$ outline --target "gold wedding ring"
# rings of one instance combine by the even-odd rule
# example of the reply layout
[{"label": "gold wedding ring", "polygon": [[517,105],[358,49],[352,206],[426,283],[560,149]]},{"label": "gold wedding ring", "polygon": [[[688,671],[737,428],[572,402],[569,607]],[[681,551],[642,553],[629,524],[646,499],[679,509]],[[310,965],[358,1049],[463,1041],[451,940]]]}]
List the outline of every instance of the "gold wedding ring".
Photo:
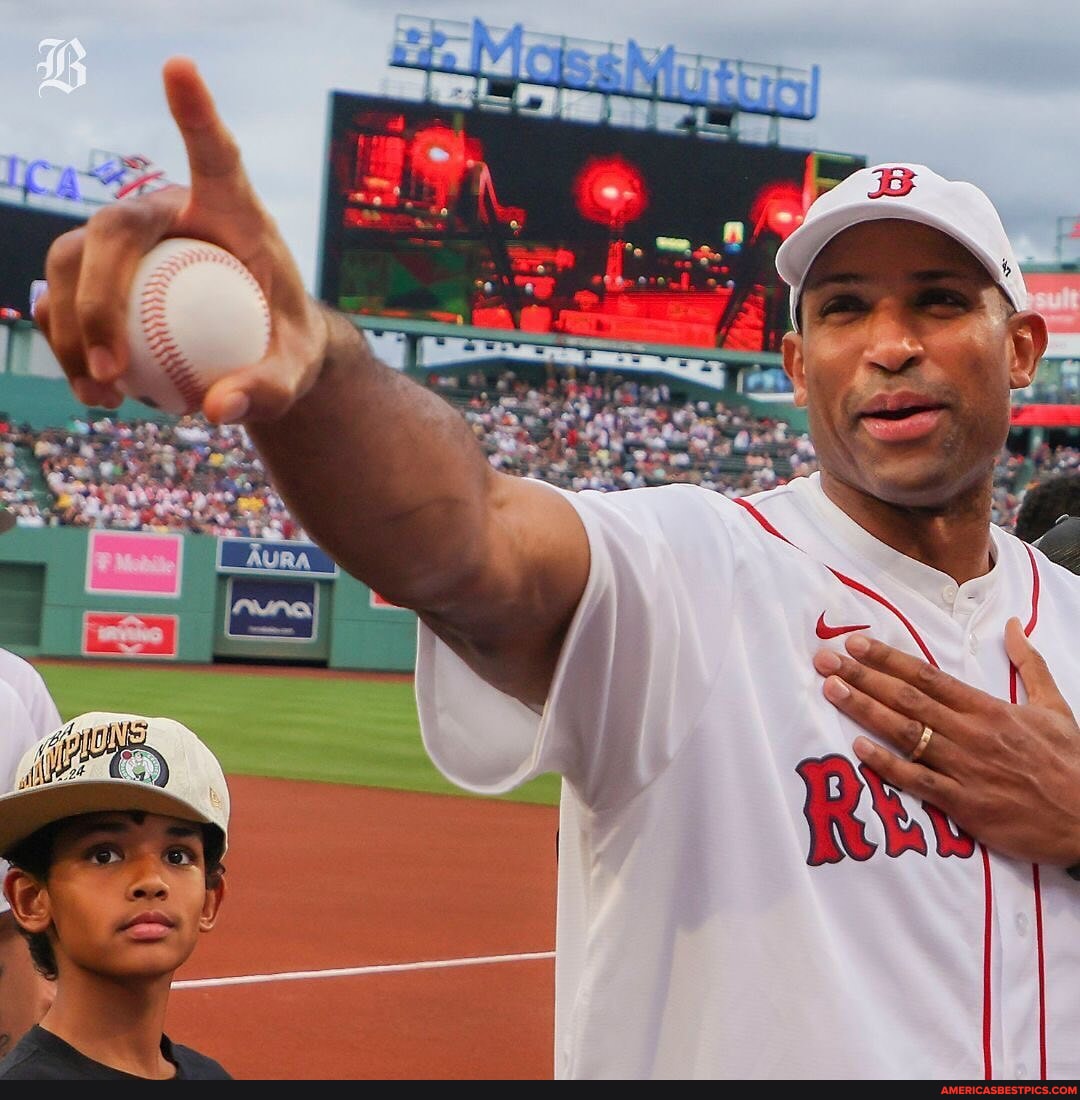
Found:
[{"label": "gold wedding ring", "polygon": [[924,725],[920,739],[911,753],[908,759],[912,762],[918,761],[924,753],[934,733],[934,732],[928,725]]}]

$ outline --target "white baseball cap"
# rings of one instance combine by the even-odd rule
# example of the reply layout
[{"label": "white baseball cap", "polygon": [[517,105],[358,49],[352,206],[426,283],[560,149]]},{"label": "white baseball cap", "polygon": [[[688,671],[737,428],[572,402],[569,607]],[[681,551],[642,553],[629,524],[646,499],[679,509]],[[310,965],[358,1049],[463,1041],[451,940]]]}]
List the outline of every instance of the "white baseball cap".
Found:
[{"label": "white baseball cap", "polygon": [[214,825],[221,830],[226,846],[230,803],[228,788],[220,764],[211,751],[191,730],[173,719],[112,712],[87,712],[66,723],[25,752],[20,760],[13,789],[0,798],[0,853],[5,853],[41,827],[66,817],[95,812],[136,810]]},{"label": "white baseball cap", "polygon": [[883,219],[907,219],[935,228],[957,240],[984,265],[1016,310],[1027,309],[1027,294],[1023,276],[999,216],[987,195],[971,183],[947,180],[922,164],[884,163],[856,171],[816,199],[809,208],[801,225],[781,244],[776,256],[777,271],[790,287],[790,315],[793,328],[798,331],[798,304],[806,274],[822,249],[841,231],[861,222]]}]

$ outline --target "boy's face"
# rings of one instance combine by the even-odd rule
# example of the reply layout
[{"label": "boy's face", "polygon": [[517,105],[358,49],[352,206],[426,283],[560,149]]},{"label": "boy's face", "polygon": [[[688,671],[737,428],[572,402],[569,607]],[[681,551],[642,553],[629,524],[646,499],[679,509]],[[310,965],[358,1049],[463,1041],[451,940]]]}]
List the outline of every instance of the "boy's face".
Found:
[{"label": "boy's face", "polygon": [[73,969],[111,979],[152,979],[171,974],[191,955],[199,934],[213,927],[224,891],[222,883],[207,889],[202,830],[198,824],[177,818],[142,813],[104,812],[75,817],[57,832],[49,875],[19,906],[21,923],[30,911],[33,931],[45,931],[51,925],[61,981]]}]

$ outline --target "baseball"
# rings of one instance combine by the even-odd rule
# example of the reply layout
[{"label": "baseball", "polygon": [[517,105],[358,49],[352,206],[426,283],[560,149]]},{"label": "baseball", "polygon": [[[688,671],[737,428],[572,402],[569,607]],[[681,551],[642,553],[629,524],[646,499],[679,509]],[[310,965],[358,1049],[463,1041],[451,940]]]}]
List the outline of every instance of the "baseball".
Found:
[{"label": "baseball", "polygon": [[266,299],[253,275],[233,254],[213,244],[191,238],[175,238],[161,241],[141,261],[134,278],[128,308],[129,367],[117,384],[124,393],[157,410],[180,415],[199,411],[208,386],[233,369],[259,362],[267,352],[270,335],[270,315]]}]

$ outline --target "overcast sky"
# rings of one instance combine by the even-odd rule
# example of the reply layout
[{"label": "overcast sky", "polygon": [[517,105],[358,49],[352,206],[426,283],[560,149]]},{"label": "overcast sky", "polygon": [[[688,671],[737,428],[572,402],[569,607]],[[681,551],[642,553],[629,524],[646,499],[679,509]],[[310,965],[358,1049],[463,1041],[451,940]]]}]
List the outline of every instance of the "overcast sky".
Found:
[{"label": "overcast sky", "polygon": [[[86,167],[91,148],[142,153],[179,182],[187,181],[183,152],[165,105],[160,78],[161,63],[173,53],[194,57],[208,80],[223,116],[240,143],[250,175],[291,246],[310,289],[315,286],[328,96],[332,90],[419,96],[421,74],[388,66],[396,14],[469,21],[476,16],[495,28],[522,22],[526,31],[654,48],[672,44],[682,52],[821,71],[820,114],[811,122],[783,122],[782,144],[866,155],[870,163],[894,159],[925,163],[948,177],[970,179],[984,188],[999,207],[1019,258],[1052,263],[1059,252],[1059,220],[1080,216],[1080,81],[1076,74],[1080,29],[1080,0],[1044,0],[1033,8],[1008,0],[908,0],[895,4],[868,4],[861,0],[714,0],[698,3],[627,0],[618,5],[556,0],[527,4],[517,0],[410,0],[403,4],[372,0],[235,0],[61,2],[57,0],[0,0],[0,153]],[[69,94],[42,87],[40,41],[77,37],[85,50],[86,83]],[[1080,241],[1061,241],[1063,259],[1080,259]]]}]

